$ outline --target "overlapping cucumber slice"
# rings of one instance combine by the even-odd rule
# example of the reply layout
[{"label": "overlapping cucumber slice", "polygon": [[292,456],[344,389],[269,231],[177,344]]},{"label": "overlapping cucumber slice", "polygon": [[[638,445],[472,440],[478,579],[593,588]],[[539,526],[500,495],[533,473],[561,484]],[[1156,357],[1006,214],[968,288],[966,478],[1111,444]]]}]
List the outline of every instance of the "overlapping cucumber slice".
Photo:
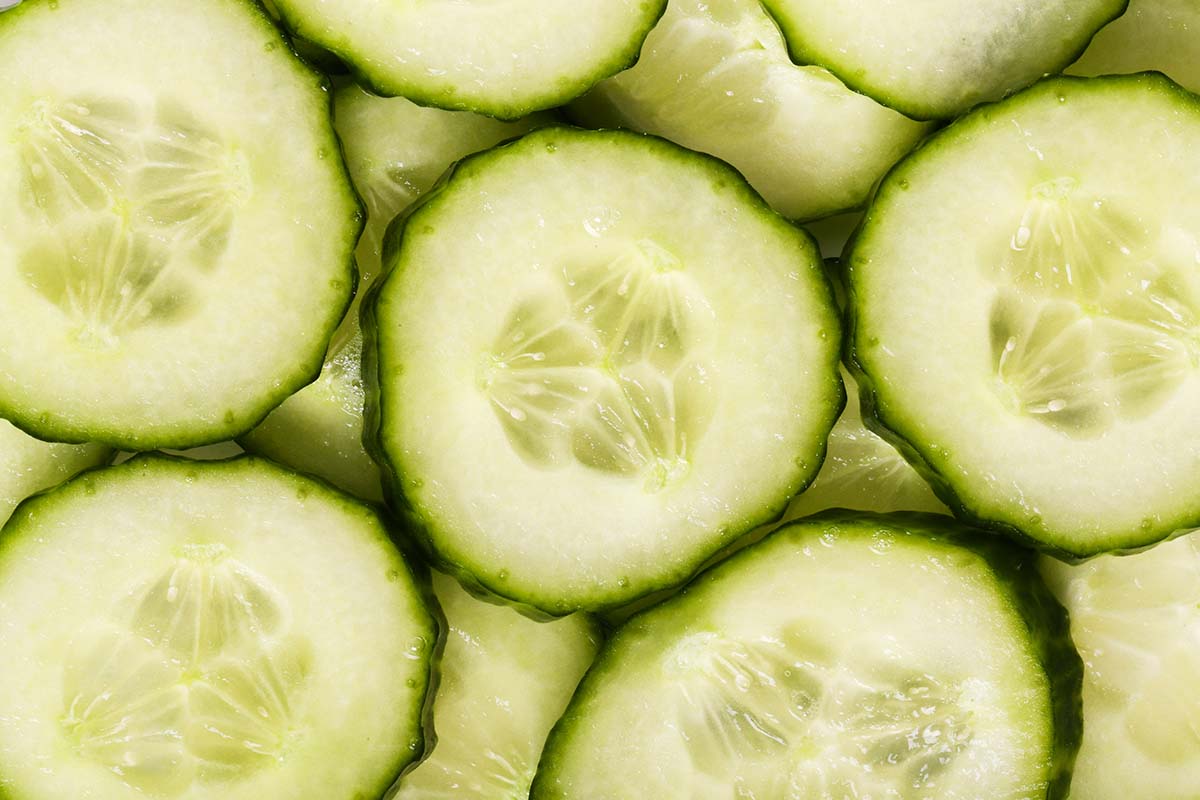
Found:
[{"label": "overlapping cucumber slice", "polygon": [[547,735],[562,713],[600,645],[599,630],[586,615],[576,615],[548,622],[533,620],[512,609],[480,600],[465,592],[452,577],[434,573],[434,589],[449,625],[433,714],[437,743],[430,756],[401,780],[390,797],[396,800],[490,800],[526,798]]},{"label": "overlapping cucumber slice", "polygon": [[35,493],[52,487],[84,469],[102,464],[111,457],[111,449],[102,445],[90,444],[76,445],[49,443],[31,437],[5,421],[0,420],[0,526],[4,523],[20,501]]},{"label": "overlapping cucumber slice", "polygon": [[550,128],[461,163],[449,181],[398,228],[388,262],[392,270],[371,308],[378,353],[374,422],[401,504],[443,563],[497,593],[554,613],[617,606],[682,580],[720,547],[781,512],[788,499],[814,476],[843,396],[836,365],[840,332],[833,300],[811,240],[771,211],[728,166],[657,139],[626,133]]},{"label": "overlapping cucumber slice", "polygon": [[0,652],[4,652],[5,678],[0,684],[0,794],[20,800],[175,798],[222,800],[380,797],[404,766],[421,756],[424,708],[437,632],[417,583],[375,513],[346,496],[259,459],[200,463],[146,455],[116,467],[87,474],[22,506],[0,533]]},{"label": "overlapping cucumber slice", "polygon": [[764,0],[763,4],[777,20],[797,63],[823,65],[852,87],[916,119],[952,118],[983,101],[996,100],[1070,64],[1084,49],[1097,30],[1123,12],[1128,0],[1045,0],[1017,5],[1005,0],[931,0],[919,3],[898,3],[887,0]]},{"label": "overlapping cucumber slice", "polygon": [[1128,8],[1122,16],[1101,30],[1079,60],[1069,68],[1068,72],[1080,75],[1100,75],[1155,70],[1163,72],[1186,88],[1200,92],[1200,6],[1192,0],[1130,0]]},{"label": "overlapping cucumber slice", "polygon": [[1070,612],[1072,635],[1084,661],[1084,735],[1072,783],[1071,797],[1082,800],[1192,800],[1200,783],[1200,594],[1200,534],[1191,534],[1133,556],[1102,556],[1076,567],[1045,558],[1043,566],[1052,588]]},{"label": "overlapping cucumber slice", "polygon": [[340,159],[321,79],[301,64],[260,8],[244,0],[162,1],[149,4],[127,0],[74,0],[70,3],[28,2],[0,16],[0,342],[0,413],[42,438],[77,442],[94,440],[129,449],[194,446],[239,435],[310,378],[354,287],[350,255],[359,229],[358,210]]},{"label": "overlapping cucumber slice", "polygon": [[878,179],[898,158],[913,147],[929,128],[850,90],[821,67],[797,67],[789,59],[780,31],[756,0],[671,0],[666,13],[648,37],[637,65],[605,81],[571,106],[573,116],[591,125],[619,126],[661,135],[686,146],[718,156],[738,168],[776,209],[790,218],[812,219],[861,205]]},{"label": "overlapping cucumber slice", "polygon": [[768,798],[790,800],[842,797],[1029,800],[1064,797],[1077,741],[1080,662],[1069,642],[1065,615],[1038,579],[1030,556],[1002,541],[974,535],[932,516],[887,517],[839,512],[788,525],[706,573],[675,598],[632,619],[613,636],[550,737],[531,796],[535,800],[605,797]]},{"label": "overlapping cucumber slice", "polygon": [[383,233],[390,221],[427,191],[453,161],[549,122],[549,115],[537,115],[509,124],[473,114],[420,107],[403,98],[379,98],[351,84],[340,86],[334,97],[335,127],[341,139],[350,175],[366,206],[367,222],[355,254],[359,269],[359,291],[330,343],[320,378],[290,397],[251,432],[238,439],[245,448],[325,479],[369,501],[382,499],[379,471],[362,445],[364,392],[361,372],[362,340],[359,317],[360,300],[380,272]]},{"label": "overlapping cucumber slice", "polygon": [[1200,417],[1191,412],[1200,398],[1200,204],[1194,201],[1200,169],[1200,101],[1159,75],[1049,80],[1008,101],[982,109],[947,129],[889,175],[856,238],[848,263],[855,325],[852,350],[880,422],[908,443],[905,448],[956,503],[957,510],[1053,550],[1080,556],[1145,546],[1200,521]]}]

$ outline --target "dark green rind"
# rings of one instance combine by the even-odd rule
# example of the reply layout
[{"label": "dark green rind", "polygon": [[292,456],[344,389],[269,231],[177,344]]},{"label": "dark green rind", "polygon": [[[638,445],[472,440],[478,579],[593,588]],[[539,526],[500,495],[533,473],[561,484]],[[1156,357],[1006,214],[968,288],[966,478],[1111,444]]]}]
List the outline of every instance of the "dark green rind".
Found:
[{"label": "dark green rind", "polygon": [[[0,530],[0,577],[2,581],[6,553],[10,544],[24,534],[23,525],[35,526],[39,510],[78,493],[91,494],[97,482],[132,480],[151,472],[175,472],[183,480],[194,480],[207,473],[222,479],[268,473],[289,479],[302,497],[315,493],[362,517],[379,532],[379,541],[395,553],[395,560],[388,566],[406,577],[426,614],[422,627],[425,640],[431,644],[426,665],[423,704],[410,737],[408,750],[399,753],[394,764],[375,786],[356,794],[355,800],[384,800],[393,785],[429,755],[436,741],[433,725],[433,704],[440,676],[439,667],[448,626],[434,594],[428,568],[419,560],[413,559],[404,546],[393,538],[387,519],[379,510],[343,492],[322,479],[301,474],[257,456],[243,455],[224,460],[198,461],[158,452],[140,454],[116,466],[100,466],[86,470],[58,486],[32,496],[19,504],[8,521]],[[0,800],[31,800],[10,792],[0,780]]]},{"label": "dark green rind", "polygon": [[578,611],[600,613],[626,606],[647,595],[674,589],[697,573],[712,556],[761,527],[781,519],[792,497],[810,486],[826,457],[827,439],[823,437],[817,451],[777,501],[755,517],[743,521],[713,538],[711,546],[688,561],[687,566],[646,585],[596,594],[585,603],[566,604],[559,599],[484,578],[485,570],[444,557],[437,546],[441,535],[436,520],[426,517],[406,494],[404,486],[412,481],[403,464],[389,457],[383,442],[387,424],[383,411],[379,330],[375,307],[387,283],[406,268],[401,262],[403,238],[410,225],[419,225],[424,214],[436,209],[441,196],[452,191],[455,175],[484,168],[490,160],[516,146],[536,147],[540,139],[566,133],[619,139],[654,147],[709,171],[721,184],[736,188],[751,207],[757,205],[766,218],[775,220],[799,238],[811,253],[810,276],[813,287],[825,297],[829,315],[827,328],[834,344],[827,370],[836,386],[834,401],[827,410],[825,429],[830,430],[845,407],[846,395],[838,370],[839,355],[837,345],[843,338],[834,290],[819,258],[819,249],[811,234],[787,221],[771,209],[736,170],[712,156],[689,151],[660,137],[623,131],[584,131],[568,126],[550,126],[460,160],[443,175],[438,184],[392,222],[384,238],[382,272],[363,299],[361,320],[364,337],[363,377],[366,393],[364,446],[380,466],[387,502],[436,568],[455,577],[466,588],[480,598],[511,604],[534,619],[563,616]]},{"label": "dark green rind", "polygon": [[940,515],[911,512],[881,514],[833,509],[784,525],[761,541],[700,574],[675,596],[630,618],[605,644],[546,743],[530,793],[530,800],[578,800],[562,792],[555,784],[561,767],[560,750],[566,746],[575,726],[585,718],[583,707],[593,699],[599,679],[619,670],[624,638],[649,636],[654,615],[663,609],[672,609],[688,603],[690,593],[720,581],[725,572],[755,559],[774,539],[816,536],[831,529],[847,534],[846,526],[859,527],[866,536],[883,528],[904,536],[923,537],[938,548],[964,548],[983,558],[996,582],[1004,591],[1011,608],[1023,618],[1029,638],[1050,687],[1054,733],[1045,800],[1065,800],[1082,735],[1082,692],[1083,664],[1071,641],[1067,613],[1047,588],[1038,571],[1036,555],[1002,539],[960,525]]},{"label": "dark green rind", "polygon": [[[898,97],[878,85],[867,75],[826,62],[830,59],[822,59],[816,48],[804,41],[802,22],[790,18],[777,6],[778,0],[761,0],[765,11],[773,17],[783,34],[792,60],[799,65],[818,65],[832,73],[849,88],[915,120],[955,119],[977,106],[1001,100],[1037,82],[1036,78],[1022,85],[1010,87],[1001,97],[972,104],[964,108],[949,110],[925,104],[919,99]],[[1076,48],[1068,50],[1065,56],[1052,64],[1042,75],[1057,74],[1076,61],[1087,49],[1095,35],[1106,25],[1124,14],[1130,0],[1108,0],[1113,4],[1108,16],[1080,41]]]},{"label": "dark green rind", "polygon": [[506,121],[514,121],[532,113],[561,106],[586,92],[597,83],[631,67],[637,62],[643,42],[666,10],[668,0],[647,0],[647,13],[641,27],[634,30],[626,46],[605,63],[595,68],[587,77],[565,83],[560,80],[556,89],[549,89],[523,103],[486,102],[481,100],[459,99],[443,91],[431,90],[418,83],[397,80],[363,61],[359,61],[353,49],[321,35],[316,26],[309,26],[303,16],[292,8],[289,0],[275,0],[283,24],[299,38],[311,43],[332,55],[345,65],[359,83],[375,94],[386,97],[402,96],[419,105],[457,111],[468,111]]},{"label": "dark green rind", "polygon": [[[185,449],[213,444],[236,438],[256,427],[276,407],[294,393],[317,379],[323,366],[328,343],[353,299],[359,278],[353,252],[365,224],[363,206],[352,185],[332,123],[332,94],[328,79],[297,55],[290,41],[276,26],[259,0],[206,0],[239,7],[260,21],[265,37],[264,50],[281,50],[289,53],[299,83],[311,84],[323,98],[314,111],[313,122],[326,128],[322,152],[336,156],[341,175],[347,211],[353,214],[353,225],[344,234],[346,257],[342,280],[349,286],[344,302],[339,307],[331,307],[328,317],[319,327],[326,331],[319,353],[308,359],[308,364],[291,380],[281,381],[257,403],[234,415],[234,419],[222,425],[209,426],[203,431],[181,431],[174,435],[163,433],[145,435],[111,427],[85,427],[58,420],[52,412],[32,414],[0,396],[0,415],[27,434],[46,441],[80,444],[98,442],[123,450],[136,452],[163,449]],[[0,26],[14,23],[31,9],[44,4],[55,10],[59,0],[25,0],[20,4],[0,13]]]},{"label": "dark green rind", "polygon": [[905,191],[910,171],[921,166],[921,157],[976,124],[984,124],[998,109],[1003,113],[1024,102],[1036,102],[1040,94],[1054,92],[1059,88],[1086,85],[1118,86],[1122,84],[1143,83],[1153,86],[1200,111],[1200,97],[1175,84],[1170,78],[1156,71],[1131,74],[1095,77],[1051,76],[1007,99],[981,105],[959,121],[929,138],[891,169],[883,179],[869,209],[850,238],[843,258],[846,294],[846,328],[844,362],[859,386],[862,419],[868,428],[897,449],[931,487],[938,499],[953,511],[955,516],[972,526],[997,533],[1067,563],[1078,563],[1103,554],[1132,555],[1200,527],[1200,498],[1194,511],[1181,513],[1167,523],[1136,537],[1132,531],[1128,544],[1114,549],[1077,547],[1062,541],[1062,534],[1043,525],[1033,525],[1026,519],[985,517],[968,487],[954,485],[952,465],[920,445],[922,438],[919,421],[905,419],[886,410],[887,396],[859,355],[863,319],[855,283],[857,249],[869,246],[872,222],[879,216],[882,205]]}]

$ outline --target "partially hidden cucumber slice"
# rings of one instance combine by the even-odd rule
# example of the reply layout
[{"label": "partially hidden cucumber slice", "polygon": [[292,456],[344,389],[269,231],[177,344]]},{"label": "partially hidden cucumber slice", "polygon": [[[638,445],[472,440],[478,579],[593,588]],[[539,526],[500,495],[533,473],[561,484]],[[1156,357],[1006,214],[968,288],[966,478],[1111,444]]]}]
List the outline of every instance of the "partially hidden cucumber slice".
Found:
[{"label": "partially hidden cucumber slice", "polygon": [[363,386],[361,372],[362,337],[359,322],[359,301],[380,271],[383,233],[393,218],[425,193],[454,161],[550,122],[554,117],[544,114],[509,123],[469,113],[423,108],[403,98],[379,98],[351,84],[337,89],[334,98],[334,120],[353,182],[366,206],[367,222],[355,253],[360,273],[358,293],[330,344],[319,380],[288,398],[255,429],[238,440],[246,449],[319,476],[352,493],[372,501],[382,500],[379,471],[362,444]]},{"label": "partially hidden cucumber slice", "polygon": [[380,287],[372,312],[379,361],[366,375],[379,385],[368,411],[401,506],[444,565],[498,594],[556,613],[616,606],[683,580],[722,545],[780,513],[789,498],[813,478],[844,396],[836,368],[841,326],[812,240],[772,212],[733,169],[661,140],[625,132],[548,128],[463,162],[438,192],[395,229],[386,261],[393,271]]},{"label": "partially hidden cucumber slice", "polygon": [[591,664],[601,641],[596,625],[585,615],[578,614],[549,622],[535,621],[510,608],[479,600],[462,589],[454,579],[435,572],[433,586],[449,627],[440,669],[433,721],[438,740],[430,756],[400,781],[392,798],[399,800],[522,800],[527,797],[546,737],[565,708],[583,674]]},{"label": "partially hidden cucumber slice", "polygon": [[476,112],[511,120],[538,110],[552,108],[579,96],[595,83],[633,64],[646,35],[663,11],[667,0],[578,0],[551,2],[541,0],[394,0],[384,3],[367,0],[274,0],[288,26],[299,35],[340,56],[373,89],[385,95],[402,95],[425,105]]},{"label": "partially hidden cucumber slice", "polygon": [[147,797],[192,800],[380,798],[402,768],[421,755],[423,711],[437,632],[418,585],[374,512],[338,492],[258,459],[200,463],[145,455],[116,467],[90,473],[22,505],[0,534],[0,650],[4,655],[4,680],[0,682],[0,795],[8,800],[143,800]]},{"label": "partially hidden cucumber slice", "polygon": [[983,101],[995,100],[1069,64],[1082,52],[1098,29],[1122,13],[1129,0],[1046,0],[1017,4],[1004,0],[930,0],[918,3],[899,3],[888,0],[762,0],[781,26],[796,63],[822,65],[854,88],[916,119],[950,118]]},{"label": "partially hidden cucumber slice", "polygon": [[938,499],[929,485],[892,445],[866,427],[860,411],[858,394],[853,380],[848,374],[842,373],[848,396],[846,407],[830,433],[826,457],[814,482],[789,505],[785,518],[792,519],[835,508],[882,512],[901,511],[917,511],[946,514],[948,510]]},{"label": "partially hidden cucumber slice", "polygon": [[70,0],[32,0],[0,15],[0,413],[37,437],[64,441],[100,441],[131,450],[206,444],[243,433],[312,377],[353,290],[351,252],[359,230],[358,210],[328,118],[328,98],[319,77],[304,67],[258,5],[242,0]]},{"label": "partially hidden cucumber slice", "polygon": [[962,513],[1008,532],[1019,532],[1048,550],[1078,556],[1142,547],[1200,522],[1200,414],[1200,234],[1200,101],[1160,75],[1051,79],[1001,104],[985,107],[937,135],[886,178],[854,241],[848,270],[853,312],[852,360],[861,372],[875,415]]},{"label": "partially hidden cucumber slice", "polygon": [[111,449],[102,445],[92,444],[74,445],[43,442],[26,434],[5,421],[0,420],[0,526],[4,523],[20,501],[35,493],[52,487],[83,470],[106,462],[112,455]]},{"label": "partially hidden cucumber slice", "polygon": [[939,517],[913,515],[888,517],[835,512],[788,525],[702,575],[678,596],[632,619],[612,636],[547,743],[531,796],[535,800],[649,798],[809,800],[813,798],[936,798],[940,800],[1055,800],[1064,797],[1079,735],[1078,704],[1081,667],[1069,640],[1065,614],[1039,580],[1031,556],[1002,540],[972,534]]},{"label": "partially hidden cucumber slice", "polygon": [[690,148],[718,156],[738,168],[773,207],[792,219],[813,219],[862,205],[881,175],[930,129],[849,89],[821,67],[796,67],[790,60],[778,28],[756,0],[671,0],[666,13],[647,39],[637,65],[603,82],[570,107],[573,115],[589,125],[619,126],[661,135]]},{"label": "partially hidden cucumber slice", "polygon": [[1132,556],[1103,556],[1074,567],[1045,557],[1042,565],[1050,585],[1070,613],[1072,635],[1084,662],[1084,734],[1070,793],[1077,800],[1195,800],[1200,782],[1200,587],[1200,534],[1192,534]]},{"label": "partially hidden cucumber slice", "polygon": [[1200,4],[1192,0],[1131,0],[1124,15],[1100,31],[1084,54],[1068,71],[1072,74],[1093,76],[1154,70],[1163,72],[1186,88],[1200,93]]}]

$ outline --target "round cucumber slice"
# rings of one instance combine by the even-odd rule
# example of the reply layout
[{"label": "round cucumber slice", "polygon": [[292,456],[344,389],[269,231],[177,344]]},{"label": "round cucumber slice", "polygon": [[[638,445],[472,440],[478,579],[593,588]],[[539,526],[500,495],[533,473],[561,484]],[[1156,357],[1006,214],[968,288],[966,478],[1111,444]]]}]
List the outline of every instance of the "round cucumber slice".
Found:
[{"label": "round cucumber slice", "polygon": [[1051,587],[1070,613],[1072,636],[1084,661],[1084,735],[1072,782],[1071,797],[1081,800],[1194,800],[1200,780],[1200,690],[1195,677],[1200,674],[1200,535],[1192,534],[1133,556],[1102,556],[1075,567],[1045,557],[1042,565]]},{"label": "round cucumber slice", "polygon": [[789,498],[813,478],[844,396],[836,368],[841,328],[812,240],[773,213],[728,166],[663,141],[626,132],[547,128],[461,163],[448,181],[399,227],[386,260],[394,271],[380,286],[372,313],[379,363],[367,375],[378,382],[379,396],[368,410],[402,507],[444,564],[503,596],[556,613],[616,606],[683,580],[719,547],[780,513]]},{"label": "round cucumber slice", "polygon": [[1089,76],[1130,73],[1153,70],[1161,71],[1192,92],[1200,92],[1200,5],[1193,0],[1130,0],[1127,11],[1118,19],[1101,30],[1081,58],[1067,70],[1073,74]]},{"label": "round cucumber slice", "polygon": [[353,182],[367,209],[367,221],[355,254],[360,274],[358,292],[331,342],[319,380],[288,398],[255,429],[238,440],[248,450],[324,478],[347,491],[374,502],[383,499],[378,469],[362,445],[364,392],[361,371],[362,336],[359,321],[359,302],[380,271],[383,234],[389,222],[431,187],[452,162],[552,121],[551,114],[535,115],[516,122],[503,122],[470,113],[424,108],[402,98],[379,98],[352,84],[339,88],[334,94],[334,122]]},{"label": "round cucumber slice", "polygon": [[1076,567],[1045,558],[1042,565],[1051,586],[1070,613],[1072,636],[1084,661],[1084,735],[1072,782],[1072,797],[1078,800],[1194,800],[1200,779],[1200,687],[1196,679],[1200,672],[1200,535],[1192,534],[1133,556],[1102,556]]},{"label": "round cucumber slice", "polygon": [[4,420],[0,420],[0,526],[6,521],[19,502],[35,493],[52,487],[83,470],[106,462],[112,455],[111,449],[102,445],[92,444],[77,445],[49,443],[31,437]]},{"label": "round cucumber slice", "polygon": [[937,498],[929,485],[892,445],[866,427],[861,414],[856,386],[850,375],[842,373],[848,397],[845,409],[830,433],[826,457],[814,482],[789,505],[784,519],[793,519],[828,509],[838,508],[880,512],[903,511],[919,511],[944,514],[950,512]]},{"label": "round cucumber slice", "polygon": [[704,574],[676,597],[630,620],[610,639],[547,742],[531,800],[674,797],[714,800],[721,798],[937,798],[941,800],[1054,800],[1064,797],[1078,737],[1079,660],[1070,644],[1065,614],[1038,579],[1031,556],[1001,540],[972,534],[936,517],[856,515],[838,511],[788,525]]},{"label": "round cucumber slice", "polygon": [[544,623],[531,619],[512,609],[471,597],[454,579],[436,572],[433,577],[434,590],[447,619],[448,632],[439,672],[437,695],[433,708],[438,741],[431,755],[401,780],[394,795],[395,800],[487,800],[527,798],[544,742],[595,656],[600,643],[598,629],[589,617],[579,614]]},{"label": "round cucumber slice", "polygon": [[665,8],[666,0],[577,0],[547,3],[543,0],[400,0],[384,3],[366,0],[275,0],[287,25],[300,36],[340,56],[363,80],[381,94],[405,96],[420,103],[453,110],[472,111],[504,119],[516,119],[535,111],[559,106],[585,92],[591,85],[633,64],[645,37]]},{"label": "round cucumber slice", "polygon": [[1200,418],[1193,411],[1200,399],[1200,214],[1200,149],[1200,101],[1160,75],[1049,80],[1003,103],[983,108],[941,133],[888,175],[858,234],[848,261],[854,323],[852,353],[879,421],[906,442],[906,449],[961,512],[1004,531],[1020,533],[1047,549],[1076,556],[1143,547],[1200,522]]},{"label": "round cucumber slice", "polygon": [[0,794],[13,800],[134,800],[147,797],[224,800],[380,797],[402,768],[421,755],[423,708],[438,631],[411,574],[374,512],[341,494],[258,459],[200,463],[145,455],[116,467],[91,473],[22,505],[0,534],[0,652],[5,653],[5,679],[0,684]]},{"label": "round cucumber slice", "polygon": [[354,287],[351,253],[359,228],[358,211],[328,119],[328,97],[319,78],[302,65],[259,7],[244,0],[159,0],[73,0],[23,3],[0,18],[0,414],[41,438],[65,441],[100,441],[130,450],[188,447],[226,439],[249,429],[285,397],[311,380]]},{"label": "round cucumber slice", "polygon": [[666,13],[646,40],[637,65],[599,84],[571,107],[572,115],[591,126],[623,127],[663,136],[690,148],[718,156],[739,169],[772,206],[791,219],[813,219],[863,205],[875,183],[892,164],[913,147],[929,128],[850,90],[821,67],[796,67],[790,60],[778,28],[756,0],[671,0]]},{"label": "round cucumber slice", "polygon": [[890,0],[762,0],[781,27],[796,63],[822,65],[854,88],[916,119],[952,118],[982,101],[994,100],[1067,66],[1080,55],[1098,29],[1122,13],[1129,0],[1040,0],[1016,5],[1006,0],[929,0],[919,3],[897,3]]}]

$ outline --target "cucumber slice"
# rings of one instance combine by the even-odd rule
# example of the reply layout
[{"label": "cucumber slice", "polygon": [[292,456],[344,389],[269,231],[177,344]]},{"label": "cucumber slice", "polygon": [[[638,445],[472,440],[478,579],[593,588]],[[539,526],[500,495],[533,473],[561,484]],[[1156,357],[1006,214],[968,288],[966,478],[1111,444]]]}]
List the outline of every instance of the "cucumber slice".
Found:
[{"label": "cucumber slice", "polygon": [[773,207],[786,216],[802,220],[822,217],[864,204],[874,184],[892,164],[913,147],[929,128],[850,90],[823,68],[793,66],[778,28],[756,0],[671,0],[666,14],[646,39],[638,65],[605,81],[572,106],[572,115],[591,126],[623,127],[661,135],[690,148],[718,156],[738,168]]},{"label": "cucumber slice", "polygon": [[453,578],[434,573],[433,585],[449,626],[434,709],[434,724],[439,738],[431,756],[401,780],[393,797],[397,800],[490,800],[527,798],[544,742],[595,656],[600,642],[597,628],[586,615],[575,615],[550,622],[537,622],[511,609],[482,601],[465,592]]},{"label": "cucumber slice", "polygon": [[852,353],[878,421],[895,433],[958,511],[1007,532],[1021,532],[1044,548],[1076,556],[1143,547],[1200,522],[1200,417],[1193,412],[1200,400],[1200,224],[1200,101],[1159,75],[1049,80],[1006,102],[982,109],[938,135],[887,177],[855,240],[848,263],[854,322]]},{"label": "cucumber slice", "polygon": [[1155,70],[1163,72],[1189,90],[1200,93],[1200,5],[1194,0],[1130,0],[1128,9],[1124,15],[1100,31],[1084,54],[1068,71],[1073,74],[1094,76]]},{"label": "cucumber slice", "polygon": [[4,420],[0,420],[0,526],[7,520],[20,501],[33,494],[52,487],[83,470],[107,462],[113,452],[103,445],[91,444],[76,445],[47,443],[29,436]]},{"label": "cucumber slice", "polygon": [[402,95],[422,104],[481,113],[508,120],[560,105],[584,93],[591,85],[633,64],[645,37],[663,11],[667,0],[577,0],[548,3],[543,0],[396,0],[384,4],[370,0],[274,0],[287,25],[299,35],[340,56],[365,83],[384,95]]},{"label": "cucumber slice", "polygon": [[448,181],[396,229],[386,261],[394,272],[381,284],[372,313],[379,361],[365,372],[381,392],[368,405],[369,430],[376,431],[400,506],[446,567],[500,595],[558,614],[617,606],[683,580],[721,546],[781,512],[788,499],[812,479],[844,397],[836,367],[841,326],[811,238],[773,214],[733,169],[654,137],[551,127],[460,163]]},{"label": "cucumber slice", "polygon": [[437,633],[418,586],[375,512],[339,493],[259,459],[195,463],[161,456],[142,456],[119,466],[88,474],[22,505],[0,534],[0,652],[4,653],[4,680],[0,682],[0,796],[14,800],[136,800],[153,797],[193,800],[296,800],[380,797],[403,767],[421,755],[423,709]]},{"label": "cucumber slice", "polygon": [[826,509],[839,508],[880,512],[903,511],[920,511],[945,514],[949,512],[918,473],[893,446],[866,427],[861,415],[857,390],[853,380],[848,374],[842,373],[848,396],[846,407],[830,434],[826,458],[814,482],[790,504],[784,519],[803,517]]},{"label": "cucumber slice", "polygon": [[1062,70],[1082,53],[1097,30],[1123,12],[1128,0],[1043,0],[1015,5],[1008,0],[929,0],[919,3],[897,3],[890,0],[761,0],[780,25],[796,63],[823,65],[850,86],[916,119],[950,118],[983,101],[995,100],[1048,74]]},{"label": "cucumber slice", "polygon": [[1042,563],[1051,587],[1070,612],[1072,635],[1084,661],[1084,735],[1072,783],[1072,797],[1078,800],[1195,800],[1200,782],[1200,586],[1200,534],[1192,534],[1134,556],[1102,556],[1074,568],[1048,558]]},{"label": "cucumber slice", "polygon": [[356,495],[375,502],[382,499],[379,471],[362,445],[364,392],[361,371],[362,334],[359,324],[359,300],[380,271],[383,233],[393,218],[428,190],[454,161],[550,122],[554,117],[542,113],[510,124],[473,114],[420,107],[403,98],[378,98],[352,84],[338,89],[334,96],[334,126],[341,140],[350,174],[367,210],[367,221],[356,252],[360,276],[358,294],[333,338],[319,379],[290,397],[253,430],[238,440],[245,448],[301,470],[315,474]]},{"label": "cucumber slice", "polygon": [[535,800],[614,798],[936,798],[940,800],[1052,800],[1064,797],[1078,737],[1079,660],[1069,641],[1065,614],[1038,579],[1031,556],[996,538],[976,536],[936,517],[857,515],[839,511],[787,526],[704,574],[677,597],[634,618],[611,638],[548,741],[531,796]]},{"label": "cucumber slice", "polygon": [[319,78],[304,67],[259,7],[243,0],[73,0],[24,3],[0,17],[0,400],[0,414],[41,438],[65,441],[100,441],[131,450],[200,445],[242,433],[312,377],[354,287],[350,254],[359,229],[358,212],[328,119],[328,99]]}]

